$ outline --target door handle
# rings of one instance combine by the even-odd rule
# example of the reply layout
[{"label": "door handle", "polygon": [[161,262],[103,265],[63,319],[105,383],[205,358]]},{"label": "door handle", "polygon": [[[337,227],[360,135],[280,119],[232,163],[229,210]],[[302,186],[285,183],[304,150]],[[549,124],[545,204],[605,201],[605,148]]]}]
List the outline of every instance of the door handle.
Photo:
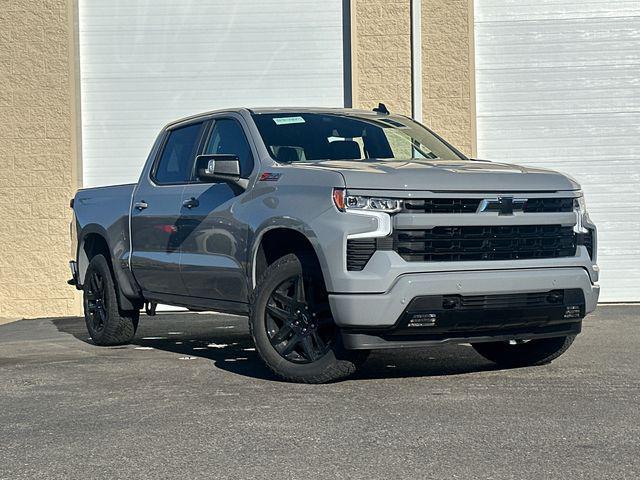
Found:
[{"label": "door handle", "polygon": [[141,211],[147,208],[148,206],[148,204],[143,200],[135,203],[134,204],[134,208],[135,208],[140,211]]},{"label": "door handle", "polygon": [[189,209],[200,206],[199,205],[199,201],[194,197],[191,197],[183,202],[183,207],[185,207]]}]

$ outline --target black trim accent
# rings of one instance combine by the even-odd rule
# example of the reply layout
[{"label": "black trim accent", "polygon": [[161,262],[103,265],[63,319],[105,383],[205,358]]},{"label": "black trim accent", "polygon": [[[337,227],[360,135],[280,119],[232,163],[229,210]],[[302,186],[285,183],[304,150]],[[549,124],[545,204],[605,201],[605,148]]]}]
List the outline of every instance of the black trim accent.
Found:
[{"label": "black trim accent", "polygon": [[574,205],[574,198],[528,198],[523,207],[523,212],[528,213],[568,213],[573,211]]},{"label": "black trim accent", "polygon": [[366,238],[364,239],[351,239],[347,240],[347,271],[359,271],[363,270],[370,259],[376,251],[376,238]]},{"label": "black trim accent", "polygon": [[476,213],[482,199],[480,198],[430,198],[428,199],[407,199],[402,202],[402,213],[427,214],[439,214]]},{"label": "black trim accent", "polygon": [[589,256],[593,261],[594,257],[594,229],[588,229],[587,233],[581,233],[577,234],[577,241],[578,245],[582,245],[585,246],[588,252]]},{"label": "black trim accent", "polygon": [[386,236],[388,237],[355,239],[349,239],[347,242],[347,271],[362,271],[375,252],[378,250],[393,250],[393,236]]}]

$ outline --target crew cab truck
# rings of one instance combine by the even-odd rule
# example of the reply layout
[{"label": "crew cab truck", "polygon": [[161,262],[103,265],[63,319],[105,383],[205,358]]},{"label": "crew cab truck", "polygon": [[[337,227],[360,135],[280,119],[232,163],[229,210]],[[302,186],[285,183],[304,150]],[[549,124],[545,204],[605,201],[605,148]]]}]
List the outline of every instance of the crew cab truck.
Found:
[{"label": "crew cab truck", "polygon": [[391,114],[382,106],[372,111],[344,109],[234,109],[211,112],[176,121],[162,128],[136,184],[78,190],[73,203],[77,257],[71,262],[72,284],[83,290],[84,314],[90,336],[97,345],[124,344],[134,338],[141,308],[152,310],[156,303],[247,315],[257,353],[274,373],[288,381],[322,383],[352,374],[371,350],[435,345],[447,342],[470,343],[479,354],[503,366],[519,366],[544,364],[564,353],[580,330],[583,317],[595,309],[599,293],[596,226],[589,220],[580,186],[572,179],[554,171],[469,159],[430,130],[404,116]]}]

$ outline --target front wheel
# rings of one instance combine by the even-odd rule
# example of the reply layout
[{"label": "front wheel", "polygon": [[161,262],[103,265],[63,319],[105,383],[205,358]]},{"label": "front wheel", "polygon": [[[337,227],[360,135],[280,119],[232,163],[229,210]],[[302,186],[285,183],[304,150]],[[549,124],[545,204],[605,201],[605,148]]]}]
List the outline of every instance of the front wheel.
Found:
[{"label": "front wheel", "polygon": [[281,258],[268,267],[258,284],[253,296],[249,321],[251,333],[257,351],[269,369],[284,380],[303,383],[325,383],[349,376],[366,358],[368,352],[345,350],[342,346],[338,328],[333,321],[323,280],[315,262],[290,254]]},{"label": "front wheel", "polygon": [[518,340],[507,342],[472,343],[473,348],[481,355],[487,359],[501,366],[512,367],[534,366],[548,363],[559,357],[570,347],[574,340],[575,336],[567,336],[544,339],[530,340],[528,341]]}]

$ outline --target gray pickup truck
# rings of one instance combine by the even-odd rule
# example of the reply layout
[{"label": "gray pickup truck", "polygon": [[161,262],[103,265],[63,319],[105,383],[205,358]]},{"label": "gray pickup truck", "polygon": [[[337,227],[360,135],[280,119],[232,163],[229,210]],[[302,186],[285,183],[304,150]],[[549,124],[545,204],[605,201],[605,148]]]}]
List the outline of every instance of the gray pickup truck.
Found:
[{"label": "gray pickup truck", "polygon": [[137,184],[79,190],[72,202],[77,258],[71,262],[72,284],[83,291],[85,319],[91,337],[98,346],[128,343],[135,334],[142,308],[153,315],[156,303],[182,306],[195,311],[215,311],[248,315],[251,334],[260,357],[272,371],[285,380],[312,383],[332,381],[353,373],[371,350],[435,345],[447,342],[470,343],[479,354],[503,366],[543,365],[562,354],[580,331],[582,319],[596,307],[599,292],[596,259],[596,230],[587,213],[580,186],[572,179],[552,171],[470,159],[428,129],[405,116],[389,114],[383,105],[373,111],[338,109],[231,109],[197,115],[168,124],[158,136]]}]

